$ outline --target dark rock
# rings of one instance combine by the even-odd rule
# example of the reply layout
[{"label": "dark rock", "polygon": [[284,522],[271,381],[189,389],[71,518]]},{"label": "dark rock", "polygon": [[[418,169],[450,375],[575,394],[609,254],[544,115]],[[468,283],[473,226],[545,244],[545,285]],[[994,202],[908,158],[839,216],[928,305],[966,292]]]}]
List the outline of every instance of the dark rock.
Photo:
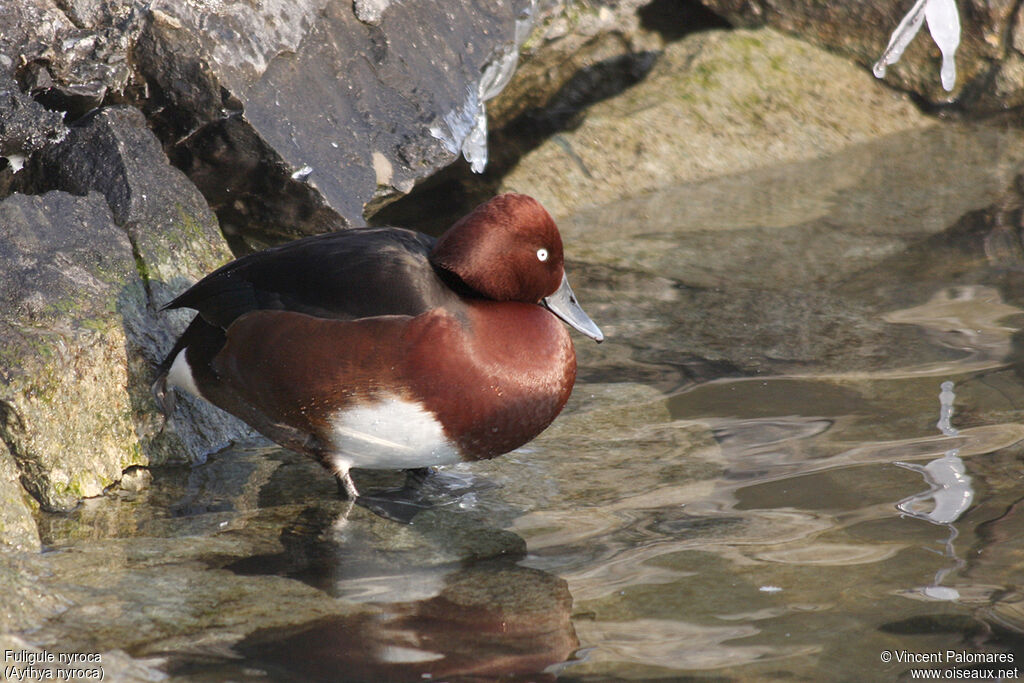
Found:
[{"label": "dark rock", "polygon": [[131,86],[133,74],[126,56],[141,27],[133,0],[71,0],[62,3],[51,0],[20,0],[0,4],[0,156],[8,159],[7,165],[0,164],[0,197],[7,196],[19,186],[12,175],[20,169],[26,158],[46,145],[60,140],[66,132],[65,124],[101,103],[107,96],[124,93]]},{"label": "dark rock", "polygon": [[0,74],[14,76],[21,82],[22,90],[63,111],[72,111],[75,116],[100,103],[108,93],[122,93],[132,82],[133,75],[128,60],[128,52],[139,32],[138,3],[131,0],[73,0],[66,2],[51,0],[22,0],[0,5]]},{"label": "dark rock", "polygon": [[21,92],[13,78],[0,74],[0,156],[7,158],[15,171],[20,169],[26,157],[49,143],[60,140],[66,132],[61,114],[47,110],[28,96]]},{"label": "dark rock", "polygon": [[363,215],[455,159],[477,122],[497,66],[516,54],[516,20],[529,3],[525,0],[500,6],[473,0],[442,4],[374,3],[308,0],[283,7],[271,3],[258,10],[243,2],[205,8],[162,0],[153,4],[136,52],[138,66],[148,79],[155,103],[163,107],[152,115],[178,167],[184,168],[210,201],[227,232],[243,231],[268,241],[363,222]]}]

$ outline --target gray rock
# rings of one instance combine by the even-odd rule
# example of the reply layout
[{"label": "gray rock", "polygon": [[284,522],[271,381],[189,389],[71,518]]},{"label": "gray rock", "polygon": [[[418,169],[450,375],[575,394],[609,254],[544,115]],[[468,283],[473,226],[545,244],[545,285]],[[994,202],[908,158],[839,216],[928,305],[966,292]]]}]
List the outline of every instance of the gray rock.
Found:
[{"label": "gray rock", "polygon": [[75,123],[62,143],[46,149],[27,172],[37,190],[49,192],[38,196],[13,195],[0,204],[0,262],[4,263],[0,277],[0,372],[5,380],[0,393],[0,434],[18,463],[24,485],[45,509],[65,509],[117,482],[127,467],[172,461],[194,461],[251,432],[240,423],[211,407],[184,400],[171,430],[165,428],[149,390],[156,366],[190,317],[189,312],[159,313],[157,308],[230,256],[210,211],[185,176],[170,166],[140,113],[129,107],[101,109]]},{"label": "gray rock", "polygon": [[136,52],[137,62],[163,109],[154,119],[175,156],[211,202],[226,231],[243,231],[268,240],[361,223],[365,214],[454,160],[476,124],[490,80],[489,67],[515,54],[516,20],[529,3],[524,0],[501,6],[470,0],[442,4],[393,3],[378,15],[361,2],[362,22],[350,2],[311,0],[295,3],[266,3],[256,10],[247,2],[206,3],[154,2]]}]

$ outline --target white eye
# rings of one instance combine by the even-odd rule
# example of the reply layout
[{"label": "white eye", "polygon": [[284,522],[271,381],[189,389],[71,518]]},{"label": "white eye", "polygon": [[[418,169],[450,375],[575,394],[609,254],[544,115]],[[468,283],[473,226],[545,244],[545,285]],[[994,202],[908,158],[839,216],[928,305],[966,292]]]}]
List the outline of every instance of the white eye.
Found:
[{"label": "white eye", "polygon": [[544,262],[548,259],[549,255],[548,250],[544,248],[541,248],[537,250],[536,254],[539,261]]}]

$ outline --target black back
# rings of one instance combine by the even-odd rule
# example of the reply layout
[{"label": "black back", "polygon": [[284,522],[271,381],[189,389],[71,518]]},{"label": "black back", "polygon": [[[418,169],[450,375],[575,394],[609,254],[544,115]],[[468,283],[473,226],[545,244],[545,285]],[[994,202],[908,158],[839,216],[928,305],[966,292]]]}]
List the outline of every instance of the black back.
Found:
[{"label": "black back", "polygon": [[264,309],[290,310],[320,317],[345,320],[382,315],[416,315],[452,301],[455,297],[436,274],[427,259],[435,240],[429,236],[400,228],[367,228],[346,230],[301,239],[237,259],[210,274],[168,304],[164,308],[193,308],[210,324],[225,329],[238,317],[252,311]]}]

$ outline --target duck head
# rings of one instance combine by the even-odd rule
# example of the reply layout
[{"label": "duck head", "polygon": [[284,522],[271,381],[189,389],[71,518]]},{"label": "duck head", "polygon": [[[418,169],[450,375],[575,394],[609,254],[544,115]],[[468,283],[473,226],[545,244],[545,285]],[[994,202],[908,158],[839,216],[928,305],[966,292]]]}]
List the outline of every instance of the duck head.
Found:
[{"label": "duck head", "polygon": [[598,342],[604,341],[603,334],[578,303],[565,274],[562,241],[555,222],[539,202],[527,195],[508,193],[489,200],[458,221],[440,237],[430,255],[432,266],[457,277],[466,286],[479,295],[496,301],[516,301],[542,305],[575,329]]}]

